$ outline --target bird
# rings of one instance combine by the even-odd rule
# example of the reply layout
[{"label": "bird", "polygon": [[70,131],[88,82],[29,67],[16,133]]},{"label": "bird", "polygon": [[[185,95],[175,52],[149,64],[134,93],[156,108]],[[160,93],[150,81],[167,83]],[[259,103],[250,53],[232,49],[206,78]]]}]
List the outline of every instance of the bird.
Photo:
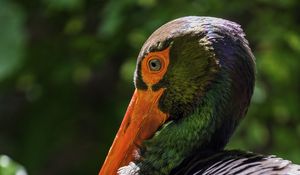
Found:
[{"label": "bird", "polygon": [[259,174],[300,175],[300,166],[289,161],[272,155],[265,155],[239,150],[225,150],[226,145],[240,122],[246,115],[254,89],[256,76],[255,59],[241,26],[234,22],[222,18],[199,16],[188,16],[175,19],[159,27],[144,43],[138,56],[134,77],[135,90],[120,127],[101,169],[98,175],[198,175],[249,174],[254,175]]}]

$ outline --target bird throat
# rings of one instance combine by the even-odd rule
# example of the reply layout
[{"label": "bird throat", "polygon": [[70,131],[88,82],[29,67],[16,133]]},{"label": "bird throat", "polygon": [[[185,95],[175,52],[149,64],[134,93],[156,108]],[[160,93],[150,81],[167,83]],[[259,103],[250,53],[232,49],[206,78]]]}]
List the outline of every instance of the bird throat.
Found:
[{"label": "bird throat", "polygon": [[[151,139],[144,141],[141,151],[141,158],[134,163],[139,167],[139,174],[165,175],[170,174],[171,170],[180,165],[184,160],[186,158],[192,155],[198,151],[213,150],[218,150],[223,149],[229,138],[232,132],[228,132],[228,136],[218,136],[219,133],[223,133],[220,130],[221,126],[220,126],[223,121],[222,112],[217,110],[224,110],[226,105],[227,101],[217,98],[221,92],[225,96],[231,93],[226,91],[228,88],[221,87],[222,85],[215,85],[215,89],[209,90],[203,98],[201,103],[197,109],[189,116],[182,118],[179,120],[172,120],[163,125],[161,128]],[[224,138],[224,141],[215,141],[220,138]],[[226,86],[225,82],[222,86]],[[232,126],[233,129],[236,126]]]}]

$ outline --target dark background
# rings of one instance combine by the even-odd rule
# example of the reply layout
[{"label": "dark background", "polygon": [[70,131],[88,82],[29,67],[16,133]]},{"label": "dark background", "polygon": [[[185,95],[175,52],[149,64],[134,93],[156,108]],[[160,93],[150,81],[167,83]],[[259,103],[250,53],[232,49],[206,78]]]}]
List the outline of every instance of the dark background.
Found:
[{"label": "dark background", "polygon": [[268,154],[275,154],[300,164],[300,85],[299,81],[300,65],[300,0],[254,0],[250,1],[232,0],[166,0],[162,1],[156,0],[39,0],[0,0],[0,154],[6,154],[25,166],[30,175],[68,175],[97,174],[124,114],[134,89],[132,77],[135,66],[135,60],[143,43],[154,30],[168,21],[178,17],[190,15],[222,17],[240,23],[244,29],[257,60],[257,81],[251,107],[247,116],[230,142],[229,148],[238,148]]}]

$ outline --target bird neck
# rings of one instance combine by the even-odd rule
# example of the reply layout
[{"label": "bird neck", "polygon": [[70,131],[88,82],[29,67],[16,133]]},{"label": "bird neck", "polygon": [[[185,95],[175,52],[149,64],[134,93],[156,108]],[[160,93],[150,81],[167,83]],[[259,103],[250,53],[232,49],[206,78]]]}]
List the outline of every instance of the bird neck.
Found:
[{"label": "bird neck", "polygon": [[225,123],[234,126],[227,126],[224,128],[222,123],[224,118],[223,115],[224,111],[228,105],[228,101],[230,94],[228,91],[230,83],[224,82],[215,83],[213,88],[207,92],[198,108],[197,107],[191,115],[177,120],[168,121],[154,136],[154,137],[144,142],[144,146],[141,151],[141,158],[136,163],[139,168],[140,174],[159,174],[164,175],[168,174],[176,167],[187,157],[198,151],[213,150],[220,150],[225,146],[235,126],[233,121]]}]

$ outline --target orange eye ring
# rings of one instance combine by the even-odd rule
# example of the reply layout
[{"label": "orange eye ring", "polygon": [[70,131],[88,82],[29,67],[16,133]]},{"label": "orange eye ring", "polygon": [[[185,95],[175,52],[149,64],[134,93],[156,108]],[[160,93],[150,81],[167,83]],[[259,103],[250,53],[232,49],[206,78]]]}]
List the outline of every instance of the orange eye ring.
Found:
[{"label": "orange eye ring", "polygon": [[163,77],[167,70],[169,63],[169,48],[165,48],[167,49],[161,51],[155,52],[150,52],[142,61],[141,67],[142,75],[144,82],[149,86],[159,82]]}]

